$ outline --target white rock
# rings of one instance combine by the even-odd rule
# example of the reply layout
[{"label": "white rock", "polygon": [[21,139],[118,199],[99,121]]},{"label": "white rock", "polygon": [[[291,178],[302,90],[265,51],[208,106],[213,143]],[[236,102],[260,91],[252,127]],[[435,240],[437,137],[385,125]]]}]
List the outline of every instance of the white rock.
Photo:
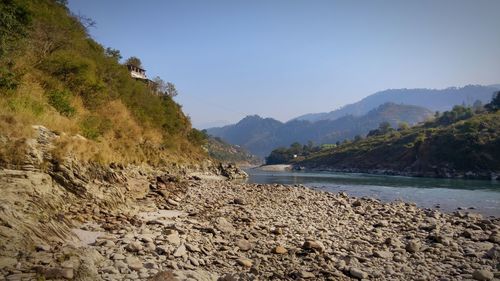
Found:
[{"label": "white rock", "polygon": [[187,254],[186,248],[184,244],[183,244],[179,246],[176,250],[173,255],[175,257],[181,257]]}]

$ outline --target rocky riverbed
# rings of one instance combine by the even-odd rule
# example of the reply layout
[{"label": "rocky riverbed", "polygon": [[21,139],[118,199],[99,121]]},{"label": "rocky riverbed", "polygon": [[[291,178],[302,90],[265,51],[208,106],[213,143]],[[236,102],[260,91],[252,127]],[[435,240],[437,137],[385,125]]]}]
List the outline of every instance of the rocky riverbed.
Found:
[{"label": "rocky riverbed", "polygon": [[434,210],[422,210],[411,204],[401,202],[385,203],[365,198],[352,198],[343,193],[333,194],[298,186],[242,184],[228,181],[204,180],[197,176],[181,179],[165,175],[151,180],[148,191],[133,201],[134,208],[111,211],[90,204],[66,209],[65,218],[72,227],[73,239],[64,239],[51,243],[40,243],[33,248],[0,258],[0,274],[4,280],[70,279],[83,280],[349,280],[361,279],[372,280],[492,280],[500,278],[500,219],[484,219],[479,215],[462,213],[444,214]]}]

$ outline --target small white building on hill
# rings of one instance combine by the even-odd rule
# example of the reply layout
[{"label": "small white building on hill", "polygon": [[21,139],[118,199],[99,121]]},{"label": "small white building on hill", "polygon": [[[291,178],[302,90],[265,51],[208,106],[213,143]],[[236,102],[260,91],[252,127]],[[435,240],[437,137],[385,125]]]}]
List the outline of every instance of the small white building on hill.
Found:
[{"label": "small white building on hill", "polygon": [[143,69],[133,65],[128,64],[127,67],[130,73],[132,78],[144,80],[148,80],[147,76],[146,75],[146,71]]}]

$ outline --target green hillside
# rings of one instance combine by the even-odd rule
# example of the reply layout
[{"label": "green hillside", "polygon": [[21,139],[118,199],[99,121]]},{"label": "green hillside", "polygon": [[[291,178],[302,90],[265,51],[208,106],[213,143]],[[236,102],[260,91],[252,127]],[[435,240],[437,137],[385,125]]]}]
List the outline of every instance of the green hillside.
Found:
[{"label": "green hillside", "polygon": [[220,161],[224,163],[233,163],[237,164],[241,166],[253,166],[262,164],[262,160],[256,156],[253,155],[244,149],[239,146],[235,145],[228,144],[218,137],[208,136],[207,142],[205,146],[208,152],[209,156]]},{"label": "green hillside", "polygon": [[[384,126],[371,132],[367,138],[345,143],[336,147],[313,153],[303,159],[296,159],[295,164],[309,169],[398,174],[416,176],[488,178],[493,177],[500,172],[500,113],[497,106],[493,102],[487,106],[488,110],[467,108],[458,105],[451,111],[445,112],[434,119],[418,126],[397,130]],[[496,101],[497,105],[500,98],[497,93]]]},{"label": "green hillside", "polygon": [[[202,134],[192,128],[189,119],[182,111],[180,106],[168,95],[157,95],[147,83],[132,79],[126,67],[120,63],[121,56],[118,50],[105,48],[90,37],[86,29],[94,23],[89,19],[71,14],[64,1],[48,0],[8,0],[0,2],[0,141],[0,162],[15,163],[17,154],[16,150],[22,149],[23,140],[33,134],[32,125],[43,125],[61,135],[54,150],[65,154],[69,152],[79,158],[104,162],[141,163],[159,164],[170,161],[193,160],[206,157],[200,145],[204,142]],[[81,141],[76,135],[82,135],[87,141]]]}]

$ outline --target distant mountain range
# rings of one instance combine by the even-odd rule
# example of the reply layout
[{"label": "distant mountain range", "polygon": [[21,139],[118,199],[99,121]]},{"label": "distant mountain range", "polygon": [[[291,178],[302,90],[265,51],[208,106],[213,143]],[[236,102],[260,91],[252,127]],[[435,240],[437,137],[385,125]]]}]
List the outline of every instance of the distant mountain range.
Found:
[{"label": "distant mountain range", "polygon": [[362,116],[355,116],[351,115],[345,116],[336,120],[322,120],[317,122],[313,122],[302,120],[294,120],[284,123],[271,118],[263,118],[257,115],[249,116],[246,117],[236,124],[222,127],[208,129],[208,134],[222,138],[230,143],[240,145],[256,155],[263,157],[267,156],[275,147],[287,146],[295,142],[304,143],[311,141],[316,144],[325,143],[334,143],[346,139],[350,139],[357,135],[365,135],[372,129],[376,128],[380,123],[386,121],[395,127],[400,122],[406,122],[410,124],[414,124],[424,120],[433,113],[425,108],[411,105],[403,105],[391,103],[386,103],[374,109]]},{"label": "distant mountain range", "polygon": [[471,105],[478,100],[484,104],[490,101],[494,92],[500,90],[500,85],[481,86],[477,85],[470,85],[460,88],[453,87],[441,90],[429,89],[395,89],[378,92],[359,101],[328,113],[317,113],[304,115],[293,119],[285,123],[271,118],[263,118],[257,115],[247,116],[236,124],[206,129],[209,134],[221,138],[230,143],[241,146],[257,156],[264,157],[277,147],[288,146],[295,142],[304,144],[311,140],[314,144],[333,143],[347,139],[351,139],[358,135],[364,136],[371,130],[377,128],[380,123],[386,121],[395,127],[400,122],[406,122],[411,125],[422,121],[427,118],[435,111],[444,111],[449,110],[455,105]]},{"label": "distant mountain range", "polygon": [[405,104],[421,106],[433,111],[443,111],[450,110],[452,106],[464,104],[471,105],[477,100],[487,104],[491,99],[493,93],[500,88],[500,84],[487,86],[470,85],[460,88],[452,87],[440,90],[434,89],[391,89],[375,93],[355,103],[347,105],[339,109],[326,113],[316,113],[306,114],[298,117],[292,120],[305,120],[313,122],[321,120],[334,120],[343,116],[350,115],[359,116],[364,114],[376,107],[387,102],[391,102],[399,104]]}]

